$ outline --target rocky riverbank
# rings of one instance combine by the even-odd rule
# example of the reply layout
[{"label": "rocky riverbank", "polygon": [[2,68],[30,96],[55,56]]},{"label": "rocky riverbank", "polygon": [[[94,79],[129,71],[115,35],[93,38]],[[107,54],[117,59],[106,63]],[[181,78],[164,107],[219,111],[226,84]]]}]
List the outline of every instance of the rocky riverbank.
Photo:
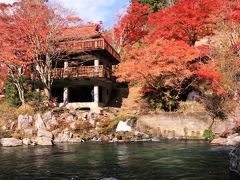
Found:
[{"label": "rocky riverbank", "polygon": [[[81,143],[90,141],[95,142],[127,142],[150,141],[159,141],[167,139],[204,139],[203,134],[204,128],[208,127],[209,120],[206,115],[200,114],[185,114],[178,113],[162,114],[158,114],[139,116],[125,116],[121,115],[116,111],[105,111],[102,113],[96,113],[88,111],[80,110],[55,109],[41,113],[36,113],[32,116],[28,115],[19,115],[17,120],[9,122],[2,126],[0,130],[1,145],[6,146],[35,145],[48,145],[48,146],[59,143]],[[211,144],[224,145],[235,145],[240,143],[240,136],[238,131],[231,130],[223,136],[213,140]],[[229,123],[221,124],[222,129]],[[198,115],[201,115],[201,120],[197,119]],[[218,122],[217,126],[220,127]],[[175,123],[172,123],[174,119]],[[221,129],[216,129],[220,131]]]},{"label": "rocky riverbank", "polygon": [[48,111],[41,113],[37,113],[33,116],[25,115],[19,115],[17,121],[8,122],[3,126],[1,128],[1,142],[2,146],[9,146],[32,145],[52,145],[58,143],[81,143],[89,141],[123,142],[136,141],[144,140],[145,141],[150,141],[150,136],[144,133],[137,131],[136,122],[136,117],[117,116],[114,112],[109,113],[107,112],[98,114],[93,112],[80,110],[69,110],[57,109],[59,110]]}]

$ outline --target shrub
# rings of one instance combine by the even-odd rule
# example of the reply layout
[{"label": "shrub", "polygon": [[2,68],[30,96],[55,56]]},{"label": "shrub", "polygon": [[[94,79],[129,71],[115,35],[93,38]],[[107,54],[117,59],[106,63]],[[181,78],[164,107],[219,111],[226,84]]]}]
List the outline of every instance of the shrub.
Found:
[{"label": "shrub", "polygon": [[215,136],[215,135],[211,129],[206,129],[205,131],[204,129],[203,137],[207,139],[208,140],[213,140]]},{"label": "shrub", "polygon": [[12,137],[11,132],[4,130],[0,130],[0,138],[8,138]]},{"label": "shrub", "polygon": [[11,104],[10,105],[18,106],[22,103],[21,102],[19,98],[18,92],[16,88],[10,81],[10,80],[6,82],[5,85],[5,93],[7,100],[6,98],[7,103]]},{"label": "shrub", "polygon": [[16,113],[17,107],[11,105],[7,102],[3,100],[1,101],[0,102],[0,119],[3,123],[4,121],[7,122],[13,121],[17,119],[17,115]]},{"label": "shrub", "polygon": [[27,114],[25,115],[34,115],[34,111],[35,112],[33,107],[29,105],[26,104],[26,105],[23,106],[23,105],[19,107],[16,111],[16,114],[18,115],[22,114],[23,115]]}]

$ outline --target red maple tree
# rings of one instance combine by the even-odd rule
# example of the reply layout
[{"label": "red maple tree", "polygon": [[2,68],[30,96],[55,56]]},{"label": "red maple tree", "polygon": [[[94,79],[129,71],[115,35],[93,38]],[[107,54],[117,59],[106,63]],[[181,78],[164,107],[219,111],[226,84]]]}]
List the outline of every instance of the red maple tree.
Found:
[{"label": "red maple tree", "polygon": [[197,41],[203,37],[207,36],[212,35],[217,21],[216,17],[216,13],[223,3],[223,1],[219,0],[181,0],[171,7],[158,12],[154,13],[150,15],[148,21],[148,25],[151,30],[149,37],[149,41],[154,41],[161,38],[169,39],[182,40],[190,45],[194,45],[196,41]]},{"label": "red maple tree", "polygon": [[159,40],[161,41],[156,41],[152,44],[147,45],[136,45],[128,48],[124,51],[123,56],[123,62],[120,64],[116,73],[119,81],[139,81],[144,84],[153,82],[158,76],[169,76],[165,82],[166,85],[176,85],[182,82],[184,79],[193,75],[193,72],[190,67],[190,62],[199,56],[197,50],[193,47],[191,47],[182,41],[173,41]]},{"label": "red maple tree", "polygon": [[147,6],[139,3],[138,0],[133,0],[129,7],[128,6],[127,12],[126,14],[119,18],[120,19],[116,26],[114,28],[114,36],[113,38],[115,42],[117,51],[120,51],[121,47],[123,47],[128,44],[132,44],[139,41],[141,39],[145,36],[148,32],[145,26],[148,18],[148,14],[150,13],[150,8]]},{"label": "red maple tree", "polygon": [[0,35],[0,46],[1,50],[0,55],[1,63],[8,67],[10,75],[14,81],[15,86],[17,87],[22,104],[25,104],[24,95],[24,89],[19,81],[21,77],[25,74],[27,69],[27,67],[30,63],[34,72],[32,78],[38,78],[44,88],[46,96],[50,98],[52,82],[53,82],[52,73],[53,63],[57,61],[61,58],[62,49],[59,47],[57,38],[68,26],[72,19],[75,23],[77,19],[64,15],[62,17],[59,10],[52,6],[50,7],[43,3],[36,3],[29,1],[22,1],[24,0],[11,4],[5,4],[1,3],[0,8],[0,26],[1,30]]}]

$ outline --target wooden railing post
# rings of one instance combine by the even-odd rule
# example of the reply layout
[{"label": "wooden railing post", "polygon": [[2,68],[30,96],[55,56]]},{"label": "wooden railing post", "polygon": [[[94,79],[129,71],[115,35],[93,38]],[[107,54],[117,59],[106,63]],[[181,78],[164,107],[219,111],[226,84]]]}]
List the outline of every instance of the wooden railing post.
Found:
[{"label": "wooden railing post", "polygon": [[94,71],[94,76],[98,76],[99,72],[99,60],[97,59],[95,60],[94,61],[94,68],[95,66]]}]

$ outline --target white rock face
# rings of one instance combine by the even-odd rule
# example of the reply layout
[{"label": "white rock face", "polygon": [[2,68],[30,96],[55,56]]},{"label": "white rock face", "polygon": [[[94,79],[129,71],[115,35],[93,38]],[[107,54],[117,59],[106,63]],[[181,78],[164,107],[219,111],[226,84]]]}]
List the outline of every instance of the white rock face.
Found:
[{"label": "white rock face", "polygon": [[116,131],[116,132],[125,131],[123,132],[128,132],[132,130],[132,128],[128,125],[127,124],[127,120],[126,122],[122,121],[120,121],[117,126]]},{"label": "white rock face", "polygon": [[22,140],[21,140],[14,138],[2,138],[1,141],[2,146],[9,147],[17,146],[21,146],[22,144]]},{"label": "white rock face", "polygon": [[24,145],[31,145],[31,140],[28,138],[24,138],[22,141]]}]

